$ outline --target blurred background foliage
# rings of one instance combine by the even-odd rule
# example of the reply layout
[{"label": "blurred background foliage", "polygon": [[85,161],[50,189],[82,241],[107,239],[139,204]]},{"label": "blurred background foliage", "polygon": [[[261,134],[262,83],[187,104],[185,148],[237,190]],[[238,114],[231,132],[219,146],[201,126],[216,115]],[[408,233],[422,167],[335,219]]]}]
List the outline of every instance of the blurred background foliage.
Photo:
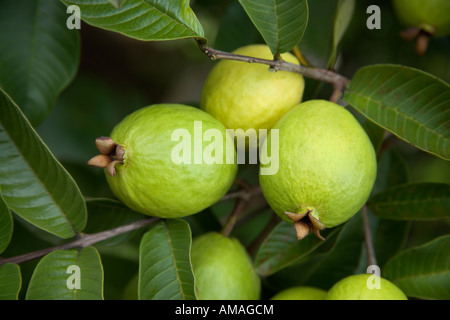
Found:
[{"label": "blurred background foliage", "polygon": [[[181,103],[198,106],[202,85],[214,63],[203,54],[192,39],[161,42],[144,42],[135,40],[82,23],[80,32],[81,46],[81,57],[77,76],[58,98],[50,116],[36,128],[40,136],[75,179],[86,197],[113,197],[101,170],[86,166],[87,160],[97,153],[94,143],[96,137],[109,134],[114,126],[126,115],[139,108],[156,103]],[[400,64],[419,68],[448,82],[450,78],[450,39],[445,37],[432,39],[426,55],[419,57],[414,53],[414,43],[402,40],[398,33],[404,28],[398,22],[392,11],[390,0],[376,1],[381,9],[381,30],[368,30],[366,26],[367,8],[373,2],[365,0],[358,0],[353,17],[339,49],[335,67],[338,72],[350,78],[362,66],[380,63]],[[190,3],[203,26],[210,45],[217,49],[229,51],[247,44],[264,42],[239,4],[237,0],[195,0]],[[124,289],[136,283],[135,275],[138,270],[138,253],[139,236],[118,247],[99,246],[105,271],[105,299],[134,298]],[[404,142],[398,142],[389,153],[385,153],[382,157],[396,157],[397,172],[403,172],[410,182],[450,182],[450,164],[410,146]],[[272,217],[272,213],[261,199],[254,199],[233,232],[245,245],[250,246]],[[57,244],[63,241],[16,220],[14,235],[5,255],[10,256]],[[310,23],[299,48],[307,48],[327,34],[328,22],[324,0],[310,5]],[[224,201],[191,219],[193,234],[216,229],[221,225],[217,222],[232,210],[233,201]],[[449,234],[450,224],[441,222],[411,223],[410,236],[405,246],[416,245],[435,238],[439,234]],[[319,98],[328,99],[331,92],[329,86],[306,79],[305,99]],[[257,166],[242,165],[238,176],[257,185]],[[21,264],[25,286],[37,260]],[[274,276],[272,282],[289,285],[288,269],[284,273]],[[212,210],[217,220],[208,216]],[[266,297],[274,292],[265,292]]]}]

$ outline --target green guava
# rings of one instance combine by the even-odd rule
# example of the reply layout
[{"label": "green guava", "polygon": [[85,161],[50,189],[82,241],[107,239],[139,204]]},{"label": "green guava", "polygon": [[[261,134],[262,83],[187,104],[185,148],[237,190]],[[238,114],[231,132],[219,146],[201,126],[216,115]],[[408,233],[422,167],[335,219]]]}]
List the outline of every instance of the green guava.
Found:
[{"label": "green guava", "polygon": [[191,257],[198,295],[199,300],[256,300],[260,298],[261,283],[259,277],[254,269],[250,258],[242,244],[235,238],[230,238],[216,232],[210,232],[193,239]]},{"label": "green guava", "polygon": [[318,288],[305,286],[297,286],[295,287],[288,288],[279,292],[272,297],[271,300],[324,300],[326,295],[327,295],[327,291]]},{"label": "green guava", "polygon": [[417,27],[431,34],[441,36],[450,34],[450,1],[446,0],[394,0],[393,3],[395,11],[401,22],[407,26],[412,27]]},{"label": "green guava", "polygon": [[326,300],[407,300],[406,294],[391,282],[383,278],[370,274],[359,274],[349,276],[335,283],[329,291],[326,297]]},{"label": "green guava", "polygon": [[[282,115],[301,101],[304,89],[304,80],[301,74],[283,71],[272,72],[267,65],[227,60],[222,60],[215,65],[209,74],[204,84],[200,102],[201,108],[212,115],[224,124],[227,129],[241,130],[255,129],[258,134],[260,129],[270,129]],[[271,60],[273,60],[273,56],[268,46],[258,44],[245,46],[233,51],[233,53],[243,55]],[[288,62],[299,64],[297,58],[289,53],[281,54],[281,58]],[[237,136],[243,136],[242,132],[236,132]]]},{"label": "green guava", "polygon": [[[300,104],[285,114],[273,127],[262,147],[277,150],[272,144],[278,144],[278,170],[275,174],[263,174],[263,168],[273,166],[273,163],[265,164],[261,162],[259,179],[263,194],[271,207],[283,220],[294,223],[297,233],[297,237],[301,239],[312,231],[321,239],[319,231],[327,227],[334,227],[346,221],[360,210],[370,195],[376,176],[377,163],[373,146],[365,131],[351,113],[343,107],[325,100],[311,100]],[[277,160],[272,154],[272,162]]]},{"label": "green guava", "polygon": [[[167,218],[178,218],[197,213],[218,201],[228,190],[234,181],[237,170],[237,164],[226,157],[231,155],[232,160],[235,155],[233,141],[228,137],[225,127],[217,120],[202,110],[189,106],[173,104],[159,104],[140,109],[127,116],[115,126],[110,136],[117,150],[112,158],[120,158],[109,165],[106,177],[113,193],[125,204],[135,211],[152,216]],[[207,140],[205,133],[209,136]]]}]

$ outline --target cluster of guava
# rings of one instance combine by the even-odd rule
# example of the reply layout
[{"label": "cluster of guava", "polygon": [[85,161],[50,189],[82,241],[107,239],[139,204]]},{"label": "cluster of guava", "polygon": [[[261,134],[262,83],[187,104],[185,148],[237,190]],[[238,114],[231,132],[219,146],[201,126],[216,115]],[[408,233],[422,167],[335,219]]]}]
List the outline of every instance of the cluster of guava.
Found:
[{"label": "cluster of guava", "polygon": [[[313,100],[301,102],[304,89],[304,78],[299,74],[283,71],[272,71],[267,65],[223,60],[215,65],[206,79],[201,97],[201,109],[179,104],[161,104],[145,107],[130,114],[115,127],[109,137],[97,138],[97,146],[101,154],[93,159],[90,164],[106,168],[107,180],[114,194],[125,204],[137,212],[167,219],[185,217],[199,212],[215,203],[227,193],[236,178],[238,166],[235,160],[236,154],[234,141],[227,129],[268,130],[267,137],[260,141],[260,147],[278,151],[277,173],[260,174],[260,184],[265,198],[277,215],[294,226],[299,239],[311,233],[322,239],[321,230],[342,224],[358,212],[369,197],[376,177],[376,156],[372,144],[364,130],[350,112],[340,105],[324,100]],[[238,240],[212,231],[193,239],[191,254],[199,299],[259,299],[261,290],[260,280],[245,249]],[[266,45],[250,45],[239,49],[233,53],[266,59],[274,59]],[[356,289],[356,284],[345,285],[343,290],[330,290],[329,297],[342,297],[341,292]],[[299,64],[293,55],[287,53],[280,56],[286,61]],[[308,289],[310,298],[320,295]],[[262,169],[270,164],[260,164]],[[361,293],[365,297],[372,297]]]}]

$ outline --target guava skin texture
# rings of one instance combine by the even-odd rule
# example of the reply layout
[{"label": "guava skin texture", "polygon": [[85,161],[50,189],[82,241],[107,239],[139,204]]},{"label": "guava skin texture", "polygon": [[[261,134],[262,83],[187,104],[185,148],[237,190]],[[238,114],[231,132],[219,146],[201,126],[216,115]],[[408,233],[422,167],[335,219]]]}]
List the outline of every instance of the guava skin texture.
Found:
[{"label": "guava skin texture", "polygon": [[[113,193],[125,204],[135,211],[152,216],[164,218],[178,218],[194,214],[201,211],[218,201],[228,190],[234,181],[237,170],[237,163],[227,164],[226,157],[227,152],[235,153],[232,139],[226,139],[226,130],[224,126],[210,115],[197,108],[183,105],[171,104],[160,104],[146,107],[138,110],[124,118],[113,130],[110,136],[116,143],[124,147],[125,151],[123,164],[116,164],[116,176],[105,175]],[[204,161],[200,164],[194,164],[194,141],[201,142],[204,132],[209,129],[216,129],[223,134],[223,161],[219,163],[208,164]],[[182,138],[172,140],[172,135],[176,129],[183,129],[190,134],[191,154],[191,162],[186,164],[182,163],[177,164],[173,161],[172,154],[174,147],[181,143]],[[201,121],[201,135],[194,135],[194,121]],[[204,141],[200,150],[204,151],[212,142]]]},{"label": "guava skin texture", "polygon": [[323,100],[311,100],[300,104],[288,112],[275,124],[264,143],[271,151],[272,131],[278,128],[279,138],[279,168],[277,174],[259,176],[260,183],[264,196],[273,210],[285,221],[292,222],[284,212],[300,214],[310,211],[312,216],[317,219],[326,227],[334,227],[346,221],[360,210],[368,198],[375,182],[377,166],[375,151],[366,133],[351,113],[343,107],[331,102]]},{"label": "guava skin texture", "polygon": [[[380,286],[378,290],[376,287],[370,289],[367,284],[369,277],[375,277],[371,274],[360,274],[349,276],[339,281],[330,288],[326,297],[326,300],[407,300],[406,295],[395,285],[391,282],[383,278],[378,277]],[[372,286],[375,283],[372,278],[368,281],[372,280]]]},{"label": "guava skin texture", "polygon": [[[304,80],[302,76],[295,73],[283,71],[270,71],[268,65],[226,60],[221,60],[213,67],[204,84],[200,102],[201,108],[223,123],[227,129],[240,129],[244,130],[255,129],[257,134],[260,129],[270,129],[282,115],[301,101],[304,89]],[[232,53],[273,60],[273,56],[268,46],[260,44],[243,46]],[[295,64],[299,64],[297,58],[289,53],[281,55],[282,59]]]},{"label": "guava skin texture", "polygon": [[313,287],[301,286],[293,287],[281,291],[273,296],[270,300],[325,300],[326,294],[327,296],[327,291],[317,288]]},{"label": "guava skin texture", "polygon": [[251,260],[245,249],[237,239],[224,236],[216,232],[210,232],[193,239],[191,257],[192,265],[198,291],[198,298],[201,300],[256,300],[260,298],[261,282],[259,277],[254,270]]},{"label": "guava skin texture", "polygon": [[442,36],[450,34],[450,1],[446,0],[394,0],[393,4],[395,11],[401,22],[407,26],[414,27],[418,27],[430,33],[438,36]]}]

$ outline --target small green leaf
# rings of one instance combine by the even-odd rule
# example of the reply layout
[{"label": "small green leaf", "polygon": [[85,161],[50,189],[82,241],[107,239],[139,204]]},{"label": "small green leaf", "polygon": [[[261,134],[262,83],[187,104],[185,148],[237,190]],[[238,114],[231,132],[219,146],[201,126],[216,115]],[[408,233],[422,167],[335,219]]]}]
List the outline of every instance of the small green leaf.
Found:
[{"label": "small green leaf", "polygon": [[418,148],[448,160],[450,156],[450,131],[448,127],[450,119],[450,88],[449,84],[429,74],[413,68],[395,65],[374,65],[359,69],[350,82],[344,94],[343,99],[371,120],[402,139],[412,144]]},{"label": "small green leaf", "polygon": [[450,300],[450,256],[449,252],[450,244],[450,236],[447,235],[434,240],[421,246],[406,250],[400,253],[387,262],[382,271],[383,276],[396,284],[409,297],[428,299],[435,299]]},{"label": "small green leaf", "polygon": [[0,266],[0,300],[18,300],[18,295],[22,285],[22,281],[20,269],[18,265],[8,263]]},{"label": "small green leaf", "polygon": [[439,183],[416,183],[412,184],[407,184],[394,187],[385,190],[377,194],[371,198],[368,203],[371,210],[380,218],[395,220],[430,220],[441,219],[450,217],[450,211],[447,209],[450,208],[450,185]]},{"label": "small green leaf", "polygon": [[355,4],[355,0],[316,0],[308,2],[309,10],[309,16],[308,25],[299,46],[304,57],[312,66],[319,68],[326,68],[333,67],[336,59],[338,47],[342,38],[345,33],[353,15],[354,8]]},{"label": "small green leaf", "polygon": [[250,43],[257,43],[261,41],[259,32],[257,30],[241,5],[236,1],[229,4],[221,19],[218,32],[215,38],[213,46],[217,49],[231,52],[238,48],[249,44]]},{"label": "small green leaf", "polygon": [[59,163],[31,126],[21,111],[0,88],[0,183],[2,195],[8,207],[18,215],[29,222],[38,227],[62,238],[68,238],[74,236],[76,231],[80,231],[84,228],[87,218],[85,201],[73,179]]},{"label": "small green leaf", "polygon": [[291,50],[301,39],[308,23],[308,4],[306,0],[239,0],[239,1],[271,50],[274,55],[283,53]]},{"label": "small green leaf", "polygon": [[39,123],[46,118],[52,109],[55,101],[60,92],[69,84],[77,72],[79,57],[79,42],[78,29],[71,30],[65,25],[68,18],[65,6],[57,1],[45,1],[24,0],[20,1],[0,1],[0,8],[0,59],[0,85],[22,109],[30,121],[35,125]]},{"label": "small green leaf", "polygon": [[122,6],[119,8],[114,7],[109,0],[61,0],[65,5],[77,5],[80,9],[82,20],[93,26],[120,33],[136,39],[149,41],[156,40],[169,40],[187,38],[204,38],[204,32],[202,27],[195,14],[189,6],[189,0],[183,0],[160,1],[156,0],[129,0],[122,2]]},{"label": "small green leaf", "polygon": [[[111,229],[145,218],[146,216],[135,212],[126,206],[117,201],[109,199],[90,199],[86,201],[89,218],[86,227],[82,232],[89,234]],[[134,231],[128,232],[100,242],[103,245],[114,246],[122,244],[139,231],[138,229]]]},{"label": "small green leaf", "polygon": [[293,224],[283,221],[281,221],[272,231],[267,237],[261,245],[255,257],[254,262],[255,268],[258,273],[263,276],[268,276],[282,269],[291,264],[297,262],[317,248],[327,242],[327,239],[338,229],[334,228],[330,233],[327,229],[321,233],[326,240],[324,241],[320,240],[312,234],[309,235],[301,240],[297,239]]},{"label": "small green leaf", "polygon": [[180,219],[174,219],[170,220],[162,220],[153,226],[151,230],[147,232],[141,240],[140,251],[139,278],[139,287],[138,292],[140,300],[196,300],[195,286],[190,257],[191,241],[191,232],[187,222]]},{"label": "small green leaf", "polygon": [[99,254],[94,247],[87,247],[80,250],[76,249],[68,250],[56,250],[48,254],[40,260],[33,273],[26,295],[27,300],[103,300],[103,268]]},{"label": "small green leaf", "polygon": [[3,199],[2,195],[0,193],[0,253],[1,253],[5,250],[9,243],[10,242],[13,230],[13,222],[11,213],[9,209]]},{"label": "small green leaf", "polygon": [[337,54],[337,49],[348,27],[353,16],[354,9],[355,5],[355,0],[338,0],[334,19],[333,38],[332,36],[333,42],[332,49],[328,63],[329,66],[334,66]]}]

